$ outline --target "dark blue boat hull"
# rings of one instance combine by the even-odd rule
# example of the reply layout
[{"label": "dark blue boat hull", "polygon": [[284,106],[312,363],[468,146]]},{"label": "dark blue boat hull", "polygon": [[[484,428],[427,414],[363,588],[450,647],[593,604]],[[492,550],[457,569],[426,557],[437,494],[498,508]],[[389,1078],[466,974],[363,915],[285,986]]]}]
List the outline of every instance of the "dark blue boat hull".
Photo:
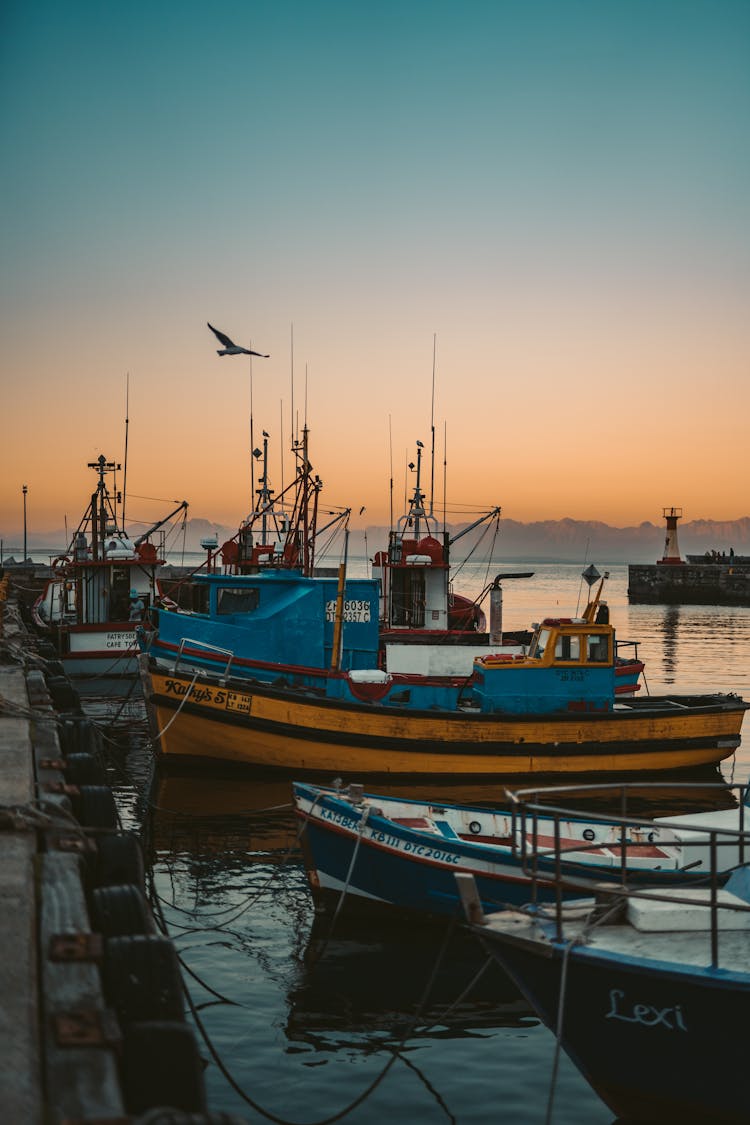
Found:
[{"label": "dark blue boat hull", "polygon": [[[750,978],[709,970],[688,974],[658,962],[654,965],[597,957],[592,950],[575,946],[569,951],[563,1007],[562,1045],[592,1086],[616,1114],[629,1120],[679,1122],[683,1125],[739,1125],[750,1120],[747,1089],[747,1031],[750,1012]],[[492,936],[482,942],[508,972],[546,1025],[556,1030],[565,946]],[[711,1059],[720,1061],[719,1069],[708,1066]]]},{"label": "dark blue boat hull", "polygon": [[[362,839],[352,868],[352,858],[356,842],[353,838],[325,827],[321,829],[314,821],[307,821],[301,839],[307,865],[313,883],[323,881],[316,889],[338,898],[341,888],[347,887],[347,907],[362,906],[370,902],[381,907],[385,904],[404,911],[443,916],[462,913],[455,876],[462,868],[455,853],[441,847],[439,839],[434,840],[434,856],[416,857],[411,853],[389,852]],[[509,905],[518,906],[529,901],[530,885],[518,863],[509,858],[502,877],[475,874],[476,885],[486,913],[491,913]],[[538,899],[552,900],[553,892],[543,887]],[[452,856],[447,867],[437,866],[438,856]]]}]

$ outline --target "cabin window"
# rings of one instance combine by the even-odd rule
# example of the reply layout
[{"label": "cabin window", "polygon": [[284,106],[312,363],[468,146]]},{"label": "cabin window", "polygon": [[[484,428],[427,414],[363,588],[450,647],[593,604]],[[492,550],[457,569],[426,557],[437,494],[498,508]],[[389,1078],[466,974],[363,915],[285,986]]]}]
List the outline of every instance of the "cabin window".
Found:
[{"label": "cabin window", "polygon": [[222,615],[251,612],[257,608],[259,603],[259,590],[255,588],[219,588],[217,594],[217,614]]},{"label": "cabin window", "polygon": [[547,645],[550,639],[551,634],[549,629],[541,629],[529,655],[533,657],[539,658],[543,657]]},{"label": "cabin window", "polygon": [[587,661],[595,663],[607,663],[609,659],[609,652],[608,637],[601,635],[591,635],[587,637]]},{"label": "cabin window", "polygon": [[557,638],[555,649],[555,661],[578,661],[580,658],[580,637],[577,635],[562,635]]},{"label": "cabin window", "polygon": [[192,587],[186,584],[179,584],[165,590],[167,596],[177,601],[180,608],[187,608],[198,614],[208,615],[210,603],[210,589],[208,585],[198,584]]},{"label": "cabin window", "polygon": [[412,628],[425,628],[425,579],[423,571],[414,569],[392,568],[390,578],[391,626],[404,626]]}]

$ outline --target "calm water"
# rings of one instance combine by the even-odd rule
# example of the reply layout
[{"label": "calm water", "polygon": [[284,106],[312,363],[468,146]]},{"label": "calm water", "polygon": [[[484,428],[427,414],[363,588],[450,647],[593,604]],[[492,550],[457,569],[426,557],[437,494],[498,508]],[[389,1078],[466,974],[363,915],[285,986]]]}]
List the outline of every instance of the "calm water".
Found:
[{"label": "calm water", "polygon": [[[331,933],[329,921],[315,916],[295,841],[288,783],[152,775],[150,748],[141,702],[130,701],[109,731],[112,773],[125,823],[139,827],[153,861],[154,881],[170,933],[189,972],[186,977],[202,1025],[236,1086],[274,1118],[306,1125],[331,1119],[360,1097],[364,1099],[345,1118],[354,1123],[454,1121],[464,1125],[505,1122],[521,1125],[546,1122],[556,1043],[495,965],[476,980],[484,959],[475,940],[440,923],[430,928],[384,921],[365,925],[340,920]],[[750,608],[629,606],[626,598],[627,567],[612,566],[606,592],[619,638],[638,640],[650,692],[729,690],[750,698]],[[513,564],[486,570],[468,570],[456,580],[456,590],[473,594],[501,571],[534,569],[534,579],[504,584],[504,623],[509,630],[550,614],[573,615],[579,603],[580,565]],[[558,1125],[612,1125],[612,1115],[565,1056],[561,1057],[550,1120]],[[211,1107],[262,1121],[211,1059],[206,1072]],[[750,773],[750,731],[745,744],[722,769],[726,780],[745,781]],[[89,711],[106,724],[116,716],[120,701],[91,701]]]}]

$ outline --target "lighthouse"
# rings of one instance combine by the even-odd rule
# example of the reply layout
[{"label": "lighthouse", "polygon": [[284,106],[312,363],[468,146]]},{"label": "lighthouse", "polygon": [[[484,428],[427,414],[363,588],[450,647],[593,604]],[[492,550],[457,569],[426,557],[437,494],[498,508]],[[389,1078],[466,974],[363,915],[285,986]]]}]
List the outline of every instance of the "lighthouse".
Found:
[{"label": "lighthouse", "polygon": [[663,557],[656,563],[664,565],[685,565],[680,555],[677,532],[677,522],[682,516],[682,508],[666,507],[663,510],[663,516],[666,521],[666,533]]}]

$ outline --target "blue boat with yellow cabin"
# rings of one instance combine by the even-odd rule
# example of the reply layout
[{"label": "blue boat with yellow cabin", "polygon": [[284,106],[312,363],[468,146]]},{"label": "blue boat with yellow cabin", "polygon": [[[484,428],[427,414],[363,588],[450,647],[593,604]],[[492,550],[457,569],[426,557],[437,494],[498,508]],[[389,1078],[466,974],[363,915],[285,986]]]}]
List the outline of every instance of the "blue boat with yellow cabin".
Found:
[{"label": "blue boat with yellow cabin", "polygon": [[155,632],[144,638],[142,669],[156,747],[164,762],[227,763],[299,775],[451,779],[475,779],[619,775],[688,768],[719,762],[737,749],[746,703],[737,696],[721,694],[623,699],[616,696],[616,637],[599,589],[580,618],[547,618],[535,628],[530,645],[522,652],[491,652],[475,658],[469,676],[441,676],[389,672],[379,667],[378,583],[370,579],[346,579],[343,565],[337,578],[314,577],[287,570],[245,575],[207,575],[200,580],[204,611],[187,614],[161,610],[154,613]]}]

